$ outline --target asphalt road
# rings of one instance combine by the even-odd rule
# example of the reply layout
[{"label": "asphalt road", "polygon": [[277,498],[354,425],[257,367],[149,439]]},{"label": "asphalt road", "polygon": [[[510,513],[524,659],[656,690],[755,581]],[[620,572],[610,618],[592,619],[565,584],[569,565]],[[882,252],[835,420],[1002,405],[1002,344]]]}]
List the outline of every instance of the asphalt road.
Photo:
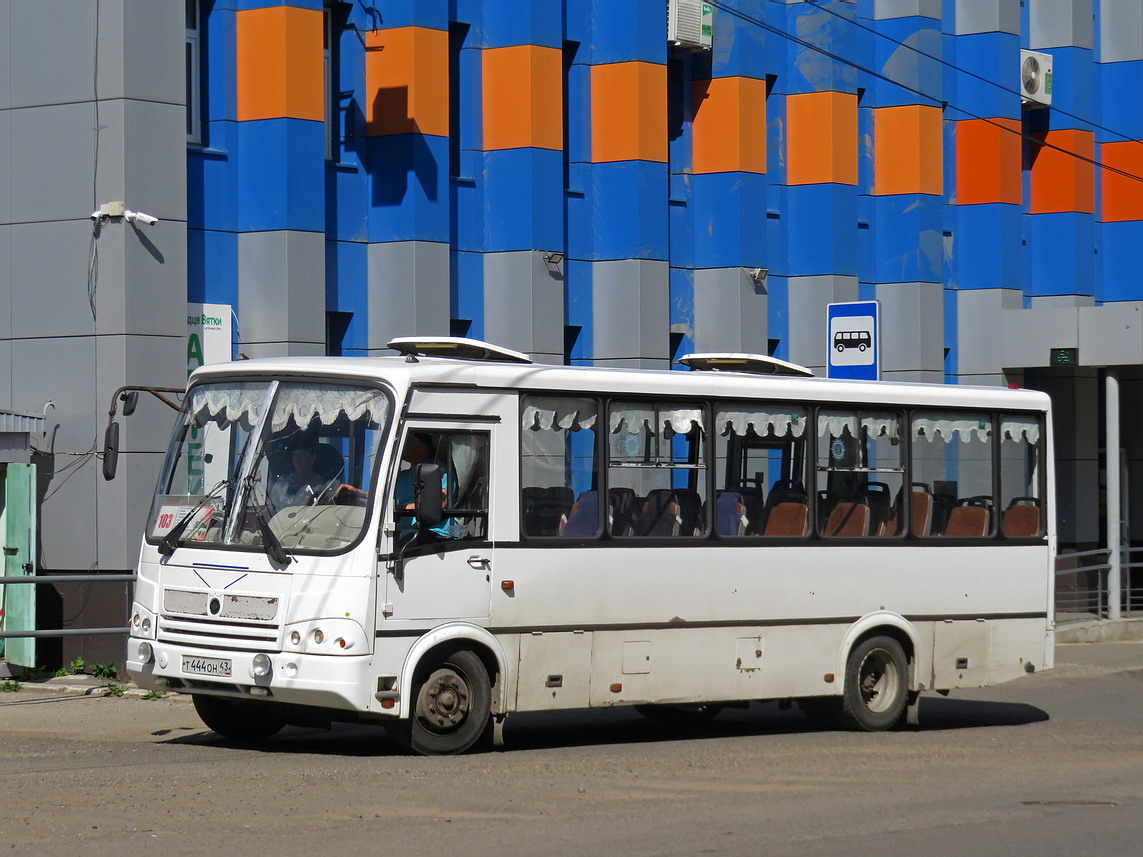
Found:
[{"label": "asphalt road", "polygon": [[0,696],[0,854],[347,855],[641,855],[932,855],[1143,855],[1143,647],[1134,644],[1114,663],[1084,664],[1082,656],[1059,670],[989,689],[923,700],[921,728],[871,735],[816,730],[798,713],[769,704],[725,712],[709,724],[682,728],[654,724],[627,710],[514,716],[505,730],[510,749],[452,759],[401,756],[377,729],[337,726],[332,731],[291,729],[257,747],[225,742],[205,730],[186,701],[82,696],[29,688]]}]

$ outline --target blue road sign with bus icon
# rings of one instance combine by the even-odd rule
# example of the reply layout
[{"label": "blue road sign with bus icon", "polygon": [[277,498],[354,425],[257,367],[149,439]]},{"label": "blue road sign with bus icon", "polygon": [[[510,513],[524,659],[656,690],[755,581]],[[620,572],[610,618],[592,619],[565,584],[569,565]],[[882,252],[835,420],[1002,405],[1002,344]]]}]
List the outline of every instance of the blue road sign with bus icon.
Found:
[{"label": "blue road sign with bus icon", "polygon": [[827,306],[827,376],[832,378],[859,380],[880,380],[879,306],[877,301],[859,301],[861,302],[832,303]]}]

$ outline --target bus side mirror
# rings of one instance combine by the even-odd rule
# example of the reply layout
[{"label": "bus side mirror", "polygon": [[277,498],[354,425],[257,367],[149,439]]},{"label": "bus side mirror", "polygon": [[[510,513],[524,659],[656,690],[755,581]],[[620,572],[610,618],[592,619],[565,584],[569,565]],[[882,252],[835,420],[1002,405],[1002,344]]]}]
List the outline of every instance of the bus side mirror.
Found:
[{"label": "bus side mirror", "polygon": [[444,519],[444,500],[441,468],[438,464],[424,463],[416,466],[415,481],[416,490],[415,505],[418,528],[425,529],[438,525]]},{"label": "bus side mirror", "polygon": [[106,481],[113,480],[116,474],[119,449],[119,424],[113,421],[108,424],[105,433],[103,452],[103,476]]},{"label": "bus side mirror", "polygon": [[131,416],[135,411],[138,403],[139,395],[139,391],[136,390],[123,393],[119,399],[123,402],[122,411],[123,416]]}]

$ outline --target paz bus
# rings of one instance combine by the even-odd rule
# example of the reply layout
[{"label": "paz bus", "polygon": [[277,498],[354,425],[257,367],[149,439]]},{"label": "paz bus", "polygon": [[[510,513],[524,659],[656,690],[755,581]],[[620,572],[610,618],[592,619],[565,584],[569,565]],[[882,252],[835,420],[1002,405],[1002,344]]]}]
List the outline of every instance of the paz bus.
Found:
[{"label": "paz bus", "polygon": [[461,338],[401,338],[389,343],[399,357],[256,359],[199,368],[191,375],[161,472],[141,548],[130,622],[128,673],[140,687],[190,694],[204,723],[221,736],[262,740],[287,725],[350,721],[380,724],[406,747],[423,754],[450,754],[502,739],[504,719],[513,712],[629,705],[649,717],[702,718],[761,699],[798,704],[809,717],[857,730],[882,731],[916,715],[919,694],[1000,683],[1053,664],[1053,458],[1049,399],[1039,391],[829,379],[773,358],[740,354],[693,354],[678,361],[690,372],[539,365],[521,353]]}]

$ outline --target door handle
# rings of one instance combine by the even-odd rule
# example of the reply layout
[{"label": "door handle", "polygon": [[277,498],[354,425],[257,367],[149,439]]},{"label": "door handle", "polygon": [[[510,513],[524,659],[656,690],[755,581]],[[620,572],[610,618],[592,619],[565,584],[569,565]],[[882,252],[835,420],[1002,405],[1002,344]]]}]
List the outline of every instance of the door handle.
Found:
[{"label": "door handle", "polygon": [[472,568],[485,569],[490,565],[490,559],[478,555],[471,555],[467,560],[467,562]]}]

